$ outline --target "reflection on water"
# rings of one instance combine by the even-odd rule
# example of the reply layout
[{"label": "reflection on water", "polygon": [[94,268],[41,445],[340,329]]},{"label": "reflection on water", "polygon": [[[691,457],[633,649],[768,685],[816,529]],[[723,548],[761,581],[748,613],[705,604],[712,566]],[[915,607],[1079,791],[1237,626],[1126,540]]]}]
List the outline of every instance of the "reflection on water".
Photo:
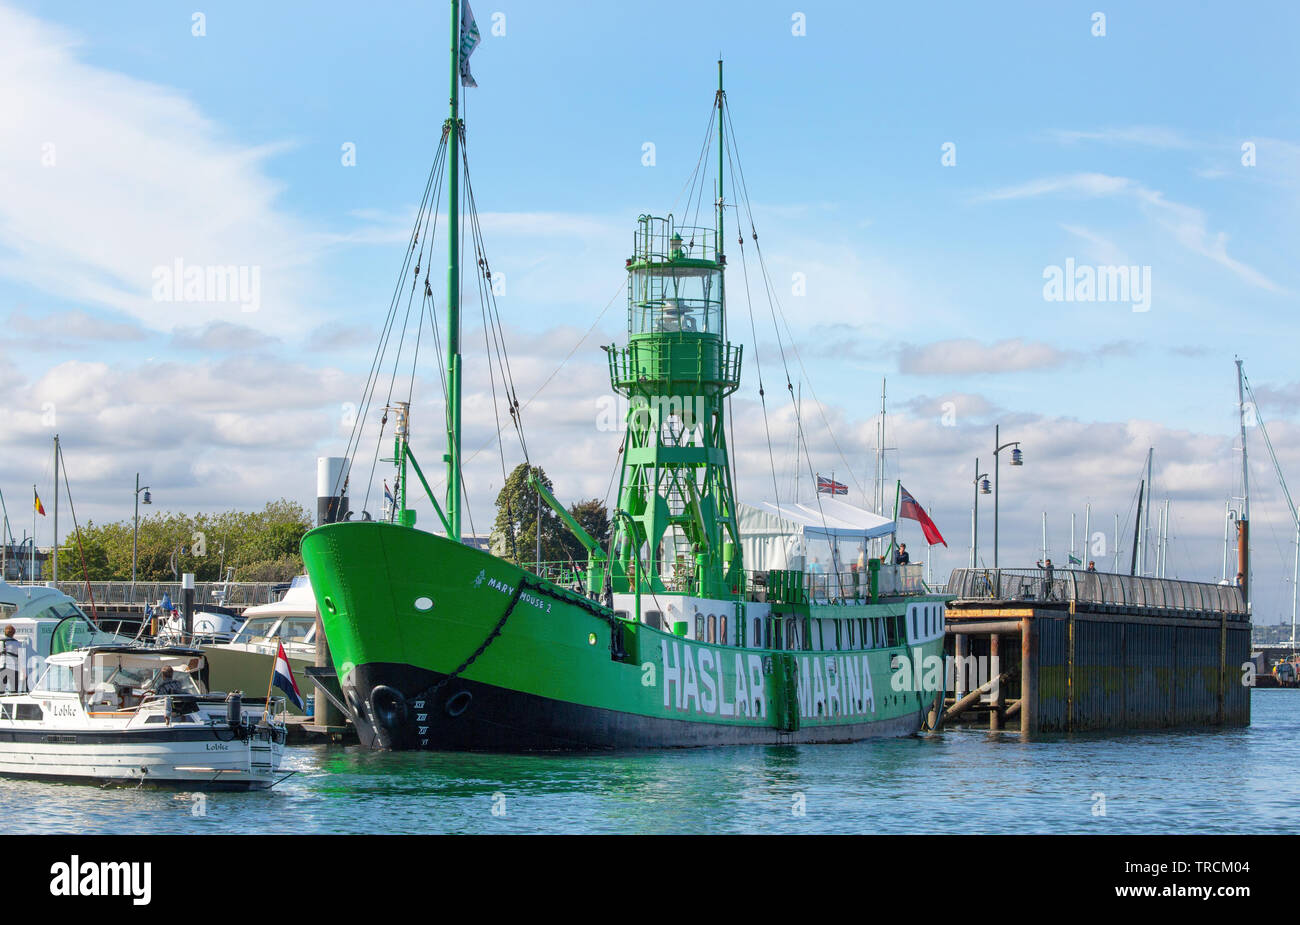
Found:
[{"label": "reflection on water", "polygon": [[9,831],[20,833],[134,833],[735,832],[807,833],[812,832],[1290,832],[1300,829],[1300,787],[1293,769],[1300,764],[1300,691],[1255,691],[1252,728],[1238,730],[1065,737],[1024,743],[1016,735],[957,730],[934,736],[837,746],[787,746],[582,755],[381,754],[354,748],[290,748],[285,765],[299,772],[269,793],[208,794],[200,801],[188,794],[0,779],[0,805]]}]

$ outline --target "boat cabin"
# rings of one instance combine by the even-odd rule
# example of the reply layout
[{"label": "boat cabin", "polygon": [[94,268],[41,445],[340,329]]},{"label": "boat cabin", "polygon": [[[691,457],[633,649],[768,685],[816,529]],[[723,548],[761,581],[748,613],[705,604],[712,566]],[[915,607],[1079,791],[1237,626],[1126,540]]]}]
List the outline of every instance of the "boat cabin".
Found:
[{"label": "boat cabin", "polygon": [[[32,698],[40,699],[53,695],[75,696],[86,713],[91,716],[107,714],[131,714],[149,702],[172,696],[199,698],[208,694],[204,677],[206,666],[204,657],[200,651],[185,648],[145,649],[120,646],[112,646],[70,651],[48,656],[44,672],[31,689]],[[170,669],[170,683],[165,683],[165,669]]]}]

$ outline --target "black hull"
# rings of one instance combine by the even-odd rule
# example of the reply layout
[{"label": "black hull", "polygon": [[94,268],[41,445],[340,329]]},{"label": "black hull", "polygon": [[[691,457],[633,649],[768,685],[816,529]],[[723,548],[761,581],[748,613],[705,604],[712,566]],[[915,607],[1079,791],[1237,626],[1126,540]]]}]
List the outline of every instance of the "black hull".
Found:
[{"label": "black hull", "polygon": [[651,717],[561,701],[460,678],[445,685],[416,708],[409,699],[442,681],[445,675],[405,664],[377,663],[356,666],[344,690],[362,746],[394,750],[472,751],[510,752],[616,750],[743,745],[826,744],[913,735],[921,728],[921,713],[876,722],[805,727],[789,734],[771,727],[745,726]]}]

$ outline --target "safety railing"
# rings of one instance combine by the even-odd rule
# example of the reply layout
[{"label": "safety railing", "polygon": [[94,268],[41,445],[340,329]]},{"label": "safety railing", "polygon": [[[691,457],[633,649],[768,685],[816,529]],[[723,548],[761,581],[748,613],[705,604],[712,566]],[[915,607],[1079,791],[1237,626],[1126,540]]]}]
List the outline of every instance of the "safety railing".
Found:
[{"label": "safety railing", "polygon": [[1248,611],[1240,590],[1234,586],[1163,578],[1155,578],[1078,570],[1014,569],[982,569],[960,568],[953,571],[947,583],[948,593],[961,600],[1027,601],[1049,603],[1073,602],[1079,604],[1165,610],[1170,611],[1224,613],[1245,619]]},{"label": "safety railing", "polygon": [[[801,572],[778,570],[748,573],[750,590],[763,600],[786,603],[844,604],[869,602],[871,598],[870,571],[851,569],[843,572],[823,572],[812,570]],[[882,565],[878,572],[876,592],[878,596],[886,597],[928,593],[923,581],[923,564],[917,563],[902,565]]]},{"label": "safety railing", "polygon": [[[183,600],[183,590],[180,582],[91,581],[88,587],[85,581],[58,581],[54,587],[85,605],[92,593],[97,606],[114,604],[141,605],[156,603],[167,595],[178,608]],[[195,606],[222,605],[237,608],[275,602],[279,597],[278,589],[287,588],[288,582],[195,582]],[[19,584],[45,586],[45,582],[15,582]]]}]

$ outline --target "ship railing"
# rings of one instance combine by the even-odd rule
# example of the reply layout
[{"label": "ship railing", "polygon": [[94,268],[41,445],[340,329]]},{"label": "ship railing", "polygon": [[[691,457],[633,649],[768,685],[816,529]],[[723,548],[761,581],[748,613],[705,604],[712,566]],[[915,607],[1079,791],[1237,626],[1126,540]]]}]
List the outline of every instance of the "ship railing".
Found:
[{"label": "ship railing", "polygon": [[692,260],[717,261],[717,237],[715,229],[697,226],[678,225],[671,214],[665,217],[643,215],[639,217],[637,227],[634,233],[633,259],[639,261],[662,261],[686,259]]},{"label": "ship railing", "polygon": [[571,560],[552,560],[554,561],[531,562],[522,563],[522,567],[540,578],[562,586],[582,588],[585,584],[586,574],[585,563],[577,563]]},{"label": "ship railing", "polygon": [[960,568],[953,571],[947,583],[948,593],[960,600],[989,600],[1009,602],[1073,603],[1102,607],[1136,608],[1189,613],[1224,613],[1236,619],[1246,619],[1249,613],[1240,589],[1230,585],[1069,569],[982,569]]},{"label": "ship railing", "polygon": [[[869,571],[851,567],[848,571],[827,572],[811,569],[800,572],[781,570],[749,572],[749,588],[762,600],[787,603],[811,603],[823,605],[865,603],[872,601],[872,592]],[[928,593],[923,578],[923,566],[920,562],[902,565],[882,564],[877,572],[876,596],[887,597]]]},{"label": "ship railing", "polygon": [[741,345],[709,340],[702,340],[692,346],[693,356],[680,351],[668,351],[639,349],[636,341],[625,348],[610,348],[607,352],[609,361],[611,381],[615,386],[625,389],[638,389],[643,379],[655,382],[672,381],[719,385],[734,391],[739,383],[743,351]]}]

